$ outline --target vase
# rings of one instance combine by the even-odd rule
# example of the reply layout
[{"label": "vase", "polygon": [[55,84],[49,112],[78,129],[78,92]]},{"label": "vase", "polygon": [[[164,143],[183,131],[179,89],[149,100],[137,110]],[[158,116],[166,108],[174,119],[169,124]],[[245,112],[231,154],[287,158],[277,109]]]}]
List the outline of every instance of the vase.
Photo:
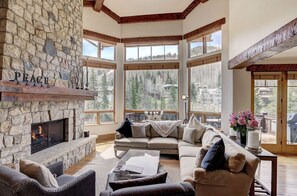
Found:
[{"label": "vase", "polygon": [[246,139],[247,141],[246,137],[247,138],[245,133],[244,135],[240,133],[239,136],[240,134],[240,141],[241,145],[245,145],[244,146],[246,145]]},{"label": "vase", "polygon": [[247,135],[246,133],[247,137],[246,148],[251,151],[259,151],[261,148],[261,131],[262,127],[255,127],[251,128],[248,128],[247,131]]}]

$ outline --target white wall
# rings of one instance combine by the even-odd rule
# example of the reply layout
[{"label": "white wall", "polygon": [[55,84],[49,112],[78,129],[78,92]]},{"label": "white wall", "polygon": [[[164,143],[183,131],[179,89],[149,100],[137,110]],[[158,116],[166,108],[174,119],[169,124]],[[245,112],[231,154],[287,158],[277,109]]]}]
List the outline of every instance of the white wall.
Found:
[{"label": "white wall", "polygon": [[230,58],[232,58],[268,35],[279,28],[297,17],[297,0],[248,0],[250,1],[242,0],[230,0],[230,10],[229,14],[230,18],[230,42],[229,46],[230,50]]},{"label": "white wall", "polygon": [[185,34],[198,28],[204,26],[217,20],[228,16],[228,0],[210,0],[203,4],[199,4],[187,17],[183,22],[183,34]]},{"label": "white wall", "polygon": [[182,22],[181,20],[179,21],[170,21],[158,22],[138,23],[126,24],[122,24],[121,33],[121,38],[138,37],[159,36],[178,35],[182,35]]},{"label": "white wall", "polygon": [[121,25],[119,24],[113,19],[108,16],[104,13],[103,12],[99,12],[99,13],[93,10],[92,8],[88,7],[84,7],[83,10],[83,28],[88,30],[104,34],[115,37],[121,37]]},{"label": "white wall", "polygon": [[[284,25],[297,17],[297,1],[295,0],[254,0],[230,0],[229,9],[229,55],[231,59],[251,46]],[[234,111],[238,111],[251,108],[251,77],[250,72],[246,72],[244,68],[241,70],[235,70],[233,76],[234,93],[233,96],[233,107]],[[269,62],[273,64],[273,61]]]}]

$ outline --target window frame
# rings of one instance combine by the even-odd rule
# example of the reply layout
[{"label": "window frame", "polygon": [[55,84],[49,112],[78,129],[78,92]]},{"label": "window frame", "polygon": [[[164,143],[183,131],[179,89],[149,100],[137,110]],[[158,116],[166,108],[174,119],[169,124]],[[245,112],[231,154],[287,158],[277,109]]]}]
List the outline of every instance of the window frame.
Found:
[{"label": "window frame", "polygon": [[[161,110],[155,109],[146,110],[142,109],[132,109],[126,108],[126,87],[127,71],[139,71],[166,70],[170,69],[175,70],[178,72],[179,72],[179,67],[171,63],[167,63],[169,67],[169,69],[166,65],[161,68],[160,66],[155,67],[153,66],[149,67],[151,68],[145,67],[144,69],[140,69],[136,67],[146,66],[147,63],[145,63],[137,64],[137,66],[133,66],[136,64],[131,64],[133,63],[129,64],[125,64],[124,69],[124,106],[123,115],[125,118],[126,114],[126,113],[131,112],[137,114],[144,114],[145,111],[153,112],[156,111],[161,111]],[[175,110],[162,110],[163,111],[163,115],[165,113],[172,114],[176,114],[178,120],[179,118],[179,107],[180,101],[179,97],[180,97],[179,85],[178,85],[177,94],[177,109]],[[179,83],[180,77],[179,79],[179,74],[177,74],[177,84],[180,84]],[[131,66],[129,69],[129,65],[132,65],[132,69]]]},{"label": "window frame", "polygon": [[[114,70],[113,74],[114,74],[113,82],[114,86],[113,91],[113,109],[103,110],[84,110],[84,114],[96,114],[96,124],[85,124],[85,126],[103,125],[108,124],[112,124],[116,122],[115,118],[116,116],[115,104],[116,90],[115,92],[116,84],[116,64],[111,63],[107,65],[105,64],[104,63],[102,67],[101,61],[92,59],[92,63],[88,64],[88,56],[87,59],[83,59],[83,67],[88,67],[100,69],[110,70]],[[100,115],[105,113],[112,113],[113,115],[113,121],[107,122],[101,122],[100,119]],[[96,63],[97,61],[97,65]]]},{"label": "window frame", "polygon": [[[200,36],[193,38],[195,39],[188,40],[187,47],[187,56],[188,60],[196,59],[197,58],[201,58],[207,55],[209,55],[217,53],[221,53],[222,49],[222,30],[220,27],[219,29],[215,29],[211,31],[206,34],[204,34]],[[221,31],[221,49],[219,50],[214,51],[210,52],[207,52],[207,44],[206,37],[211,34]],[[202,40],[203,46],[202,44],[203,50],[203,54],[191,57],[191,47],[190,45],[195,41],[192,41],[200,38],[202,38]]]},{"label": "window frame", "polygon": [[[116,62],[116,44],[108,43],[109,42],[100,41],[96,39],[94,39],[87,37],[83,37],[83,40],[87,40],[87,41],[89,40],[94,41],[98,43],[97,50],[98,50],[97,55],[97,57],[93,57],[85,55],[82,55],[84,57],[88,58],[92,58],[100,60],[112,62]],[[114,53],[113,51],[114,55],[113,53],[114,58],[113,60],[104,58],[101,57],[101,49],[102,45],[114,47]],[[83,50],[82,53],[83,54]]]},{"label": "window frame", "polygon": [[[177,43],[169,43],[167,44],[152,44],[130,45],[126,45],[124,48],[124,62],[127,63],[137,63],[154,62],[166,61],[165,62],[179,61],[179,44]],[[165,49],[165,46],[177,46],[177,59],[166,59]],[[152,51],[152,47],[154,47],[155,46],[163,46],[164,48],[163,50],[164,54],[163,53],[164,57],[162,60],[154,60],[153,58]],[[150,55],[151,55],[149,60],[139,60],[139,47],[150,47]],[[129,47],[137,47],[137,60],[129,61],[127,61],[127,53],[126,48],[128,48]]]}]

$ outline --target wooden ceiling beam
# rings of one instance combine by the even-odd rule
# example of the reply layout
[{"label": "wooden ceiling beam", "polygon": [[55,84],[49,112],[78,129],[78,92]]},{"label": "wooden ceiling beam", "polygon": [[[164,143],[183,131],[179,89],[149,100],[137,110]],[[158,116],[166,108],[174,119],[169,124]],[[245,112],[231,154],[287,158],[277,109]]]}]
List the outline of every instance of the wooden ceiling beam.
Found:
[{"label": "wooden ceiling beam", "polygon": [[107,7],[104,5],[103,5],[101,9],[103,12],[112,18],[119,23],[120,23],[121,19],[121,17],[117,15],[117,14],[112,11]]},{"label": "wooden ceiling beam", "polygon": [[113,44],[120,43],[121,40],[118,38],[114,37],[99,33],[91,31],[84,29],[83,30],[83,35],[86,39],[87,38],[99,41],[103,41],[107,43],[111,43]]},{"label": "wooden ceiling beam", "polygon": [[280,72],[297,71],[297,64],[255,64],[246,68],[247,71],[256,72]]},{"label": "wooden ceiling beam", "polygon": [[121,17],[115,13],[103,4],[104,0],[83,0],[83,6],[86,7],[93,7],[94,10],[99,12],[102,11],[109,16],[119,23],[121,24],[128,23],[152,22],[164,21],[177,20],[182,20],[186,18],[188,14],[192,12],[200,3],[204,3],[208,1],[209,0],[193,0],[193,1],[183,12],[177,13],[165,13],[157,14],[145,15],[129,16]]},{"label": "wooden ceiling beam", "polygon": [[195,0],[181,13],[183,13],[183,17],[186,18],[188,14],[190,14],[201,2],[201,0]]},{"label": "wooden ceiling beam", "polygon": [[83,0],[83,6],[86,7],[94,7],[95,3],[95,1]]},{"label": "wooden ceiling beam", "polygon": [[100,12],[102,8],[104,1],[105,0],[96,0],[93,8],[95,11]]},{"label": "wooden ceiling beam", "polygon": [[178,35],[174,36],[167,36],[149,37],[141,37],[129,38],[125,38],[121,39],[121,43],[128,44],[128,45],[131,44],[131,45],[136,44],[155,43],[168,43],[179,42],[177,41],[182,40],[182,36],[181,35]]},{"label": "wooden ceiling beam", "polygon": [[297,46],[297,18],[296,18],[282,27],[277,30],[258,42],[247,49],[229,61],[229,66],[228,64],[229,69],[241,69],[249,66],[254,64],[259,61],[265,59],[289,49]]},{"label": "wooden ceiling beam", "polygon": [[184,13],[163,13],[161,14],[156,14],[146,15],[130,16],[122,17],[120,18],[120,22],[121,24],[126,23],[132,23],[149,22],[163,21],[176,20],[180,20],[184,19],[183,14]]},{"label": "wooden ceiling beam", "polygon": [[184,35],[184,38],[188,40],[194,39],[194,38],[203,36],[211,32],[215,29],[220,29],[223,24],[225,24],[225,18],[221,18],[223,19],[220,19],[214,22],[199,28],[192,31]]}]

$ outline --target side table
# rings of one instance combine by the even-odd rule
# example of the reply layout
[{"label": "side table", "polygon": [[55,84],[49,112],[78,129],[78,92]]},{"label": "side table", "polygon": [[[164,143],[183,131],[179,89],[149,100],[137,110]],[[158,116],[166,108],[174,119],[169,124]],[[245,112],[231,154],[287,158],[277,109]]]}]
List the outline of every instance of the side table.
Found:
[{"label": "side table", "polygon": [[263,148],[261,153],[253,154],[257,157],[262,161],[262,160],[267,161],[271,161],[271,190],[269,191],[259,180],[255,179],[251,186],[250,191],[250,196],[254,196],[256,194],[254,193],[259,193],[262,195],[267,195],[276,196],[277,194],[277,155],[274,154],[264,149]]}]

